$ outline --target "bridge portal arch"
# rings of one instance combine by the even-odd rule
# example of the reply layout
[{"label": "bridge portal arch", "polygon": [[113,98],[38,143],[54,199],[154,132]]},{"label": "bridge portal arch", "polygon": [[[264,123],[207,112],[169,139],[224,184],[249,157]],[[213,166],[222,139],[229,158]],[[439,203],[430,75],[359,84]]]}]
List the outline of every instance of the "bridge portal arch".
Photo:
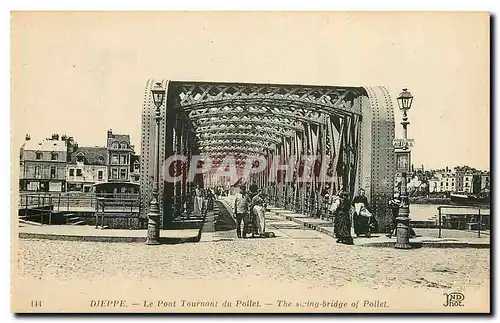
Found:
[{"label": "bridge portal arch", "polygon": [[[390,94],[384,86],[362,87],[269,84],[157,80],[151,79],[146,82],[142,115],[141,150],[141,184],[142,216],[146,216],[152,191],[154,157],[155,109],[150,91],[158,82],[167,92],[161,111],[161,119],[159,136],[160,146],[159,158],[161,162],[173,155],[191,156],[196,155],[210,156],[215,164],[223,162],[225,156],[232,155],[241,171],[250,159],[261,156],[267,160],[279,158],[281,162],[289,162],[289,155],[299,156],[294,163],[296,167],[289,182],[278,180],[287,172],[279,173],[277,180],[270,181],[269,172],[251,174],[246,180],[268,190],[277,205],[312,215],[319,209],[318,196],[324,190],[334,191],[343,188],[353,196],[360,187],[364,189],[380,226],[381,231],[388,231],[392,220],[388,204],[393,193],[395,170],[392,142],[395,134],[394,108]],[[163,227],[167,227],[177,217],[182,216],[186,203],[195,185],[213,184],[214,179],[210,172],[202,176],[198,176],[190,183],[185,177],[174,183],[168,182],[160,178],[160,205]],[[307,162],[305,155],[314,155],[328,163],[328,174],[334,179],[329,182],[323,181],[321,173],[309,182],[301,183],[295,178]],[[172,171],[176,174],[187,173],[190,162],[173,164]]]}]

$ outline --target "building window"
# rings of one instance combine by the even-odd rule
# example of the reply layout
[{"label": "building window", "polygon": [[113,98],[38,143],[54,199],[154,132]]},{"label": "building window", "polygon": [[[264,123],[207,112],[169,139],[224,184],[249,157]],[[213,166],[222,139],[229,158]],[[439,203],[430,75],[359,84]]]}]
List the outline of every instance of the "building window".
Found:
[{"label": "building window", "polygon": [[103,171],[101,170],[99,171],[98,172],[98,180],[101,181],[103,180]]},{"label": "building window", "polygon": [[118,171],[115,167],[115,169],[112,169],[112,179],[117,179],[118,177]]},{"label": "building window", "polygon": [[69,176],[74,176],[74,169],[70,168],[72,169],[69,169]]},{"label": "building window", "polygon": [[127,155],[123,155],[119,156],[121,157],[121,163],[122,165],[127,164]]},{"label": "building window", "polygon": [[120,179],[127,179],[127,170],[125,169],[121,169],[120,172]]},{"label": "building window", "polygon": [[58,154],[54,152],[52,152],[51,155],[51,160],[58,160]]},{"label": "building window", "polygon": [[119,163],[119,160],[118,155],[112,155],[111,160],[111,164],[114,164],[115,165]]},{"label": "building window", "polygon": [[113,142],[112,147],[114,149],[119,149],[119,143],[117,142]]},{"label": "building window", "polygon": [[98,163],[100,164],[104,164],[104,158],[101,156],[99,156],[98,159]]},{"label": "building window", "polygon": [[36,152],[36,158],[37,160],[41,160],[43,158],[43,154],[40,152]]},{"label": "building window", "polygon": [[35,166],[35,178],[40,178],[41,169],[40,166]]},{"label": "building window", "polygon": [[469,185],[469,183],[465,183],[465,187],[468,187]]},{"label": "building window", "polygon": [[76,176],[82,176],[82,170],[80,169],[76,169]]},{"label": "building window", "polygon": [[82,155],[80,155],[76,157],[77,162],[83,163],[84,161],[84,156]]},{"label": "building window", "polygon": [[56,178],[56,168],[55,166],[51,166],[50,169],[50,178],[52,179]]}]

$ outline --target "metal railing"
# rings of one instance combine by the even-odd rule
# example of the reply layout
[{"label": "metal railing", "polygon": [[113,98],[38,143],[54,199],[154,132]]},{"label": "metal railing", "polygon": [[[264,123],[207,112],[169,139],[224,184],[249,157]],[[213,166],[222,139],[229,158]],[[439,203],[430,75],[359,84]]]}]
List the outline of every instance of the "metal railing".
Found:
[{"label": "metal railing", "polygon": [[21,193],[19,201],[19,215],[20,219],[27,219],[36,218],[43,225],[48,219],[48,224],[52,224],[53,213],[60,213],[71,214],[72,212],[95,213],[97,227],[100,219],[100,225],[104,226],[105,218],[127,218],[130,228],[133,217],[138,219],[142,205],[139,194],[132,194],[120,193],[116,194],[102,193],[55,193],[41,192],[31,193]]},{"label": "metal railing", "polygon": [[52,210],[57,211],[68,211],[76,209],[74,208],[88,209],[91,211],[97,210],[97,201],[100,199],[104,199],[107,206],[114,206],[118,208],[123,207],[127,208],[131,206],[138,208],[140,207],[140,194],[120,193],[111,194],[107,193],[25,193],[20,193],[19,208],[22,209],[29,209],[45,207],[52,207]]},{"label": "metal railing", "polygon": [[[486,217],[490,218],[490,214],[485,214],[484,210],[489,210],[489,208],[480,207],[476,206],[451,206],[448,205],[444,206],[438,206],[438,238],[442,238],[443,217],[450,217],[450,224],[457,224],[457,229],[461,229],[461,224],[468,225],[477,225],[477,237],[480,238],[481,236],[481,231],[484,224],[482,220]],[[477,210],[473,213],[445,213],[442,211],[447,209],[466,209]],[[451,219],[451,217],[459,217],[464,219]],[[470,222],[474,217],[476,218],[474,222]],[[483,210],[483,212],[480,211]]]}]

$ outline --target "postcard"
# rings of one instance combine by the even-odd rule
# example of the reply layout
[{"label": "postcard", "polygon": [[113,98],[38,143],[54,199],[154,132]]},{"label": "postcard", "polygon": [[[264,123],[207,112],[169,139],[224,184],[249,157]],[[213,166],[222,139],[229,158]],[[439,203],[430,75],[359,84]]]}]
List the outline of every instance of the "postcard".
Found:
[{"label": "postcard", "polygon": [[12,241],[11,312],[20,313],[490,313],[491,252],[490,173],[490,16],[488,12],[11,12]]}]

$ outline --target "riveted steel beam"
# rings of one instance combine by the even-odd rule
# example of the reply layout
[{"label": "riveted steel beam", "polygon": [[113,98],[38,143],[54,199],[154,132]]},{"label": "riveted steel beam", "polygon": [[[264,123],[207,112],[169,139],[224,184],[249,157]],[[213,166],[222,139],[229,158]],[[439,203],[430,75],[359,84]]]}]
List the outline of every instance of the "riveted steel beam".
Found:
[{"label": "riveted steel beam", "polygon": [[232,118],[221,116],[217,118],[197,118],[197,124],[196,129],[207,127],[216,127],[222,125],[230,124],[237,125],[254,125],[258,124],[291,130],[300,131],[304,129],[303,124],[294,120],[284,118],[280,119],[272,118],[268,116],[257,116],[252,118],[244,116],[243,118],[240,116],[235,116]]},{"label": "riveted steel beam", "polygon": [[245,125],[234,125],[230,124],[229,126],[221,127],[200,127],[195,130],[199,134],[213,133],[222,134],[254,133],[272,135],[275,137],[290,137],[294,135],[296,131],[287,130],[274,127],[253,125],[249,124]]},{"label": "riveted steel beam", "polygon": [[322,109],[331,113],[332,110],[339,110],[345,113],[359,113],[356,109],[344,103],[364,93],[364,88],[348,87],[328,87],[291,85],[245,84],[240,85],[228,83],[219,83],[216,85],[212,83],[193,82],[191,83],[182,83],[177,86],[176,91],[178,93],[178,103],[187,111],[197,108],[199,106],[208,106],[214,103],[219,104],[224,101],[231,101],[235,102],[241,100],[249,102],[252,100],[262,103],[267,102],[274,103],[278,101],[288,104],[310,105],[318,109]]},{"label": "riveted steel beam", "polygon": [[218,139],[239,139],[255,141],[256,140],[260,140],[264,142],[273,143],[277,144],[281,142],[281,138],[267,136],[265,135],[257,135],[249,133],[241,132],[235,132],[233,133],[207,133],[199,135],[200,142],[203,143],[203,140]]}]

